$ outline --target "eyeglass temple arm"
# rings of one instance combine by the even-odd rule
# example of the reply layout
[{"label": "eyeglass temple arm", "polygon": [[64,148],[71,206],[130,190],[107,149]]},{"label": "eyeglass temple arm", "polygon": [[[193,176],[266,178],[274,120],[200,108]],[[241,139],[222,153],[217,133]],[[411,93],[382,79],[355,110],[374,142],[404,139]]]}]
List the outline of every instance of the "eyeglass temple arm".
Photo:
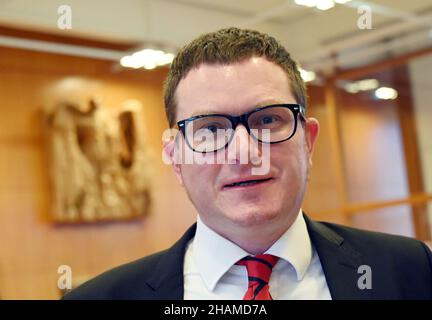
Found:
[{"label": "eyeglass temple arm", "polygon": [[301,118],[304,122],[306,119],[306,108],[302,105],[299,104],[299,112],[301,116]]}]

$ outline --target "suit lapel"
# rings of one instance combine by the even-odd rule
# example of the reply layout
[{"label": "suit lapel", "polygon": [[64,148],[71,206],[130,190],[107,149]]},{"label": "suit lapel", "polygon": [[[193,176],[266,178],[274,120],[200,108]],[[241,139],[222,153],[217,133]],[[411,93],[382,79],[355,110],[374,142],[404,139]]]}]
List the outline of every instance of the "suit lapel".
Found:
[{"label": "suit lapel", "polygon": [[304,215],[311,240],[319,256],[330,292],[333,299],[371,299],[372,290],[361,290],[358,286],[358,280],[362,275],[357,272],[359,267],[364,264],[362,255],[345,242],[343,238],[322,223],[313,221]]},{"label": "suit lapel", "polygon": [[154,299],[171,300],[182,300],[184,296],[184,292],[183,269],[186,247],[190,240],[194,237],[196,230],[196,224],[195,222],[177,242],[162,255],[156,267],[151,276],[147,279],[147,283],[154,291]]}]

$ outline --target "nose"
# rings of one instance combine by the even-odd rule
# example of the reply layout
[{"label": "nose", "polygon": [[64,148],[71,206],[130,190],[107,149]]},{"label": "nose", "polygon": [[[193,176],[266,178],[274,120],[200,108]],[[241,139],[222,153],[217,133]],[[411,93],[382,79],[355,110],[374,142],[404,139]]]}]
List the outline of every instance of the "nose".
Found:
[{"label": "nose", "polygon": [[251,138],[246,128],[243,124],[240,124],[235,128],[232,139],[227,148],[227,156],[229,164],[247,164],[250,160],[253,165],[256,160],[255,158],[260,156],[260,152],[257,140]]}]

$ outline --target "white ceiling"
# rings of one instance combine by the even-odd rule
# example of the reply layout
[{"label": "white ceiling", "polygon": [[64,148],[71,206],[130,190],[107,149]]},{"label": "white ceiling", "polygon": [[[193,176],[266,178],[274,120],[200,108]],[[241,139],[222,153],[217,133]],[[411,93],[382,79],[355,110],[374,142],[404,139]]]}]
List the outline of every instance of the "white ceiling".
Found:
[{"label": "white ceiling", "polygon": [[[67,2],[72,7],[72,30],[58,30],[57,25],[57,8],[67,1],[61,0],[0,0],[0,24],[24,27],[33,30],[39,30],[109,40],[146,43],[161,43],[172,50],[177,48],[202,33],[229,26],[238,26],[254,28],[271,34],[278,38],[287,48],[304,66],[317,70],[331,70],[334,65],[341,67],[351,67],[379,59],[390,54],[398,54],[432,45],[432,0],[382,0],[360,1],[354,0],[345,5],[338,5],[334,8],[326,11],[321,11],[296,5],[293,0],[147,0],[72,0]],[[360,30],[357,26],[358,15],[357,6],[366,4],[372,8],[372,30]]]}]

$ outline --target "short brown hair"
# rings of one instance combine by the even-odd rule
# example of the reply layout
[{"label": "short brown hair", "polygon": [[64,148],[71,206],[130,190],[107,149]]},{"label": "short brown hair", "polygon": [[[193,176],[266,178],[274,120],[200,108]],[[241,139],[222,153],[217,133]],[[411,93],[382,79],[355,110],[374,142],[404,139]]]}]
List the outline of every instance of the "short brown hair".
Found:
[{"label": "short brown hair", "polygon": [[240,29],[232,27],[219,30],[215,32],[204,34],[194,40],[182,48],[178,53],[172,63],[165,83],[164,94],[165,110],[170,127],[174,127],[176,120],[176,111],[177,107],[175,99],[175,93],[178,85],[181,79],[185,78],[190,70],[199,66],[204,63],[209,64],[230,64],[243,61],[253,56],[263,57],[283,68],[287,74],[290,81],[291,89],[298,103],[302,105],[306,108],[307,97],[305,84],[300,75],[297,64],[283,46],[274,38],[266,34],[257,31],[246,29]]}]

